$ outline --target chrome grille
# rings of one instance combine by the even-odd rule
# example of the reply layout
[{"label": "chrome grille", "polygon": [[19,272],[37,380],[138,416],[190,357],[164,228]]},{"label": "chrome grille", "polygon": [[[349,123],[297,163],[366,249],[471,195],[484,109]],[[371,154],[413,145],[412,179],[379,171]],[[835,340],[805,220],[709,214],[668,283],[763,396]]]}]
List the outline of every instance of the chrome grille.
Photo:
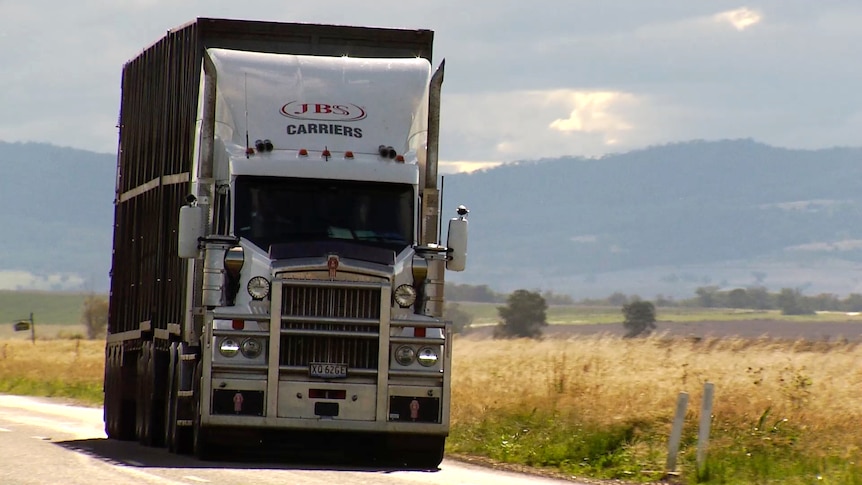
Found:
[{"label": "chrome grille", "polygon": [[356,288],[313,286],[301,286],[285,285],[282,303],[282,315],[289,316],[294,316],[328,318],[348,318],[371,319],[379,321],[380,315],[380,288]]},{"label": "chrome grille", "polygon": [[307,368],[308,364],[313,362],[336,363],[346,363],[352,370],[376,370],[378,366],[380,305],[381,291],[380,287],[362,288],[312,285],[302,286],[288,284],[283,287],[282,310],[282,335],[280,345],[280,366]]}]

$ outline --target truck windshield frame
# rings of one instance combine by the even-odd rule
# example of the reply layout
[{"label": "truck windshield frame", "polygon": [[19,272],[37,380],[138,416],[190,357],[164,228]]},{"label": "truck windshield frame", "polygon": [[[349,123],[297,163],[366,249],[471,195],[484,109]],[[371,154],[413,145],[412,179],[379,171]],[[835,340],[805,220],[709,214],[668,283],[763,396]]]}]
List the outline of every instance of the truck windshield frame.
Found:
[{"label": "truck windshield frame", "polygon": [[312,241],[340,241],[391,249],[397,253],[414,243],[414,207],[415,201],[414,186],[407,184],[385,183],[361,181],[253,176],[238,176],[234,182],[235,205],[234,216],[234,235],[245,238],[267,252],[272,244]]}]

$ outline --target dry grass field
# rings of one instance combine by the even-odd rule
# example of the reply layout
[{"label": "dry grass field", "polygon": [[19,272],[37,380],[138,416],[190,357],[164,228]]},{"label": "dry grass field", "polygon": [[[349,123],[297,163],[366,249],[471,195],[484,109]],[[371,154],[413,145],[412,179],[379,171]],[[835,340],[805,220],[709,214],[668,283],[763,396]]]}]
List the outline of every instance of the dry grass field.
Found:
[{"label": "dry grass field", "polygon": [[104,370],[104,342],[93,340],[67,339],[49,340],[37,339],[35,343],[17,338],[0,340],[0,392],[19,394],[68,398],[91,405],[102,405],[102,382]]},{"label": "dry grass field", "polygon": [[[609,334],[584,335],[568,333],[542,340],[490,340],[471,335],[455,337],[452,422],[448,453],[484,457],[491,460],[542,468],[569,475],[647,482],[659,480],[664,475],[667,441],[678,394],[683,391],[691,395],[676,481],[717,483],[862,484],[862,434],[857,432],[862,418],[862,343],[840,339],[793,340],[764,338],[665,336],[626,340]],[[100,405],[104,355],[104,342],[81,340],[37,340],[35,345],[19,334],[0,341],[0,392],[74,398],[95,405]],[[705,381],[716,385],[708,468],[698,474],[694,463],[701,394]]]},{"label": "dry grass field", "polygon": [[721,339],[652,338],[627,340],[609,336],[588,336],[565,339],[499,341],[462,338],[455,345],[451,451],[484,454],[499,460],[545,466],[569,473],[647,481],[659,478],[665,466],[667,440],[678,394],[683,391],[690,395],[680,467],[684,481],[697,481],[694,459],[703,383],[712,382],[715,388],[709,467],[699,478],[716,483],[862,483],[862,435],[857,431],[862,415],[862,346],[847,341],[823,342],[731,338]]}]

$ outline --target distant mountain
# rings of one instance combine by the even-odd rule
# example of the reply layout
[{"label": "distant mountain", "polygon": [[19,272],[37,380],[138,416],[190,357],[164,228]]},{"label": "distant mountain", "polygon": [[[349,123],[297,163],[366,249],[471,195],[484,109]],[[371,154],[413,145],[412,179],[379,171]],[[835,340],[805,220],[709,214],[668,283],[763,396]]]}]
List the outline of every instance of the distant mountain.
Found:
[{"label": "distant mountain", "polygon": [[616,290],[652,297],[657,294],[689,296],[698,285],[743,286],[762,284],[772,287],[798,287],[808,291],[845,293],[861,291],[862,235],[862,148],[843,148],[809,151],[775,148],[748,140],[710,142],[698,141],[656,147],[595,159],[565,157],[516,163],[473,173],[445,177],[446,214],[454,214],[454,205],[464,202],[472,211],[468,273],[454,277],[457,282],[488,283],[503,291],[521,287],[547,289],[578,296],[604,296]]},{"label": "distant mountain", "polygon": [[77,289],[103,291],[107,290],[111,251],[114,187],[116,156],[37,143],[0,143],[0,227],[4,230],[0,242],[0,289],[32,288],[47,289]]},{"label": "distant mountain", "polygon": [[[527,288],[567,293],[577,298],[607,295],[617,290],[650,298],[658,294],[688,298],[699,285],[794,287],[809,293],[862,293],[862,148],[839,148],[809,151],[775,148],[749,140],[697,141],[655,147],[596,159],[567,157],[519,162],[468,174],[445,176],[445,214],[452,217],[458,203],[471,208],[470,246],[467,272],[449,275],[457,283],[487,284],[499,291]],[[107,290],[110,263],[115,169],[115,156],[40,144],[0,144],[0,168],[4,175],[0,184],[0,227],[5,229],[0,248],[0,288],[50,288]]]}]

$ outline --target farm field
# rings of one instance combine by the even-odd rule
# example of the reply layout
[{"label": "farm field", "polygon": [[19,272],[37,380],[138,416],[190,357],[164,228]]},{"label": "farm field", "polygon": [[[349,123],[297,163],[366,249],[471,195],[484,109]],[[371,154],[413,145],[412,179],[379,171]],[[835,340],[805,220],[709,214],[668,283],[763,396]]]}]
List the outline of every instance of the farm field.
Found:
[{"label": "farm field", "polygon": [[[862,484],[862,438],[856,431],[862,416],[862,321],[852,315],[823,314],[800,320],[769,314],[741,321],[733,311],[689,311],[693,321],[679,321],[659,309],[658,330],[649,338],[623,339],[619,310],[552,307],[543,340],[492,340],[490,324],[480,325],[454,340],[452,430],[446,453],[466,459],[534,468],[561,475],[653,483],[662,479],[670,427],[678,394],[687,391],[690,399],[674,483],[705,483]],[[104,355],[103,341],[71,340],[76,325],[38,325],[35,345],[24,332],[6,334],[8,325],[0,325],[0,392],[52,396],[100,406]],[[716,386],[707,468],[698,471],[695,463],[697,427],[702,389],[707,381]],[[480,318],[496,314],[496,305],[477,305]],[[56,330],[60,339],[49,338],[49,330]]]},{"label": "farm field", "polygon": [[[862,313],[824,312],[813,315],[802,315],[794,316],[782,315],[779,310],[760,310],[713,308],[657,307],[656,312],[658,322],[726,322],[730,321],[745,322],[765,320],[765,321],[812,322],[862,322]],[[550,325],[564,324],[577,325],[587,325],[621,323],[623,319],[620,307],[604,306],[561,305],[556,306],[550,305],[547,311],[547,320]],[[458,302],[458,307],[474,316],[473,325],[478,327],[495,324],[499,321],[497,307],[506,305],[503,303],[488,303]]]}]

